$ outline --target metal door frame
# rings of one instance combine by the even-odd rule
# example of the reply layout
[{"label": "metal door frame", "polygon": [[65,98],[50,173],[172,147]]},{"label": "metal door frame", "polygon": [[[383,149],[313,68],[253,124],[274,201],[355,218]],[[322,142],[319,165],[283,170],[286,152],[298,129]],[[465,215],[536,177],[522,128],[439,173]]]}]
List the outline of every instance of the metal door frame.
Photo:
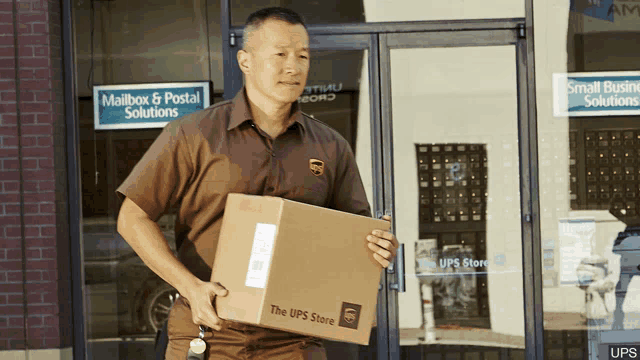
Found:
[{"label": "metal door frame", "polygon": [[[390,53],[391,49],[408,48],[460,47],[503,45],[513,45],[516,53],[516,70],[517,74],[519,155],[523,266],[525,333],[525,350],[527,359],[544,358],[543,339],[542,297],[539,210],[537,162],[537,126],[535,113],[534,82],[531,77],[533,73],[533,65],[528,59],[532,54],[531,44],[527,42],[527,29],[524,19],[506,19],[499,20],[472,22],[438,24],[419,32],[380,34],[380,68],[381,80],[380,99],[382,119],[383,159],[384,179],[384,208],[386,213],[394,214],[393,134],[392,129],[391,76]],[[399,344],[398,292],[389,291],[389,352],[394,360],[399,358],[401,351]],[[390,267],[387,272],[387,284],[399,284],[404,281],[394,267]]]}]

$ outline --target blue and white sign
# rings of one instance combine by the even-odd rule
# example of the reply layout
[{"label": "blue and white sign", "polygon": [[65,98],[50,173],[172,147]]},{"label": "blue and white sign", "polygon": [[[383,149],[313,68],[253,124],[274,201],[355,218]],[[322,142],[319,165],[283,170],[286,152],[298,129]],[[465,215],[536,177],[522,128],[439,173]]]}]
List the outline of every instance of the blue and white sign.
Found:
[{"label": "blue and white sign", "polygon": [[614,0],[570,0],[570,11],[580,13],[590,17],[611,22],[614,22]]},{"label": "blue and white sign", "polygon": [[595,72],[588,73],[553,74],[554,104],[554,116],[605,116],[640,115],[640,72]]},{"label": "blue and white sign", "polygon": [[170,121],[210,106],[209,82],[192,82],[188,83],[135,84],[127,85],[115,85],[93,86],[95,130],[102,130],[153,128],[162,128]]}]

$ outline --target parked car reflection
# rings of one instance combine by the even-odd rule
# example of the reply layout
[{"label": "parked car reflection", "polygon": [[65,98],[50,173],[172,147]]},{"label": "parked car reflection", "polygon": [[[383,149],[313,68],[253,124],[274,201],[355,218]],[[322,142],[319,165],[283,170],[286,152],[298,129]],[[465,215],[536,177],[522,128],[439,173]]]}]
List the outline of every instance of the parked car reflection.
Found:
[{"label": "parked car reflection", "polygon": [[[85,220],[83,230],[85,285],[85,299],[87,306],[87,330],[89,339],[124,337],[153,337],[166,320],[170,309],[177,295],[177,291],[149,269],[116,230],[115,220],[90,218]],[[166,216],[159,222],[166,238],[175,253],[175,241],[170,217]]]}]

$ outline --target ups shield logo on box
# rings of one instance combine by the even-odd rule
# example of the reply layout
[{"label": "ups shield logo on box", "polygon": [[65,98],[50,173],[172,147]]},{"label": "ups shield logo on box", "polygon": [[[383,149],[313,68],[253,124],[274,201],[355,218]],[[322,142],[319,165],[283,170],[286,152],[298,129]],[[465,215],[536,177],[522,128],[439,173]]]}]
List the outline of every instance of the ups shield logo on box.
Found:
[{"label": "ups shield logo on box", "polygon": [[358,327],[361,309],[361,305],[354,304],[346,302],[343,302],[341,311],[340,318],[339,326],[353,329],[357,329]]}]

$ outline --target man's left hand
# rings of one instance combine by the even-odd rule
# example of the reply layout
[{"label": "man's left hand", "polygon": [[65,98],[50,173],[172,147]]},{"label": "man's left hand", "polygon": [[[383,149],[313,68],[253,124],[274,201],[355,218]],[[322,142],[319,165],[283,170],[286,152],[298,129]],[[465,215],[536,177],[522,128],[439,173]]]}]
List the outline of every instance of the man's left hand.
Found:
[{"label": "man's left hand", "polygon": [[[381,230],[373,230],[366,238],[369,243],[368,246],[373,253],[374,258],[385,268],[387,268],[395,256],[399,243],[395,236],[389,232]],[[391,216],[385,215],[382,219],[391,222]]]}]

